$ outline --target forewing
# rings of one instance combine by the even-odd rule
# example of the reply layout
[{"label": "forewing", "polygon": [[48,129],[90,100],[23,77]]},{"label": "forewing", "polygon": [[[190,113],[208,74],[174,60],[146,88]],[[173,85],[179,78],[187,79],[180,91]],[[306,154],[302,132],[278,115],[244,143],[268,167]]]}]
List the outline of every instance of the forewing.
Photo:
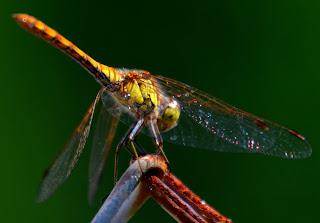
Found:
[{"label": "forewing", "polygon": [[286,158],[305,158],[310,156],[312,152],[311,147],[307,140],[302,135],[295,131],[243,111],[232,106],[198,89],[172,79],[161,76],[153,76],[154,80],[158,83],[159,95],[173,97],[180,103],[182,111],[178,126],[167,132],[162,133],[164,140],[179,144],[195,147],[200,147],[212,150],[221,151],[259,153]]},{"label": "forewing", "polygon": [[[115,117],[118,117],[122,123],[126,124],[126,125],[130,126],[136,121],[136,117],[126,108],[114,99],[113,94],[107,91],[103,91],[101,95],[101,101],[102,99],[103,104],[108,112]],[[120,113],[120,117],[119,115]]]},{"label": "forewing", "polygon": [[88,196],[89,204],[93,204],[99,185],[103,175],[103,173],[112,143],[118,124],[119,119],[121,115],[121,109],[118,109],[119,114],[115,113],[111,114],[111,113],[107,111],[106,107],[102,104],[100,111],[98,120],[96,126],[91,153],[89,171],[89,192]]},{"label": "forewing", "polygon": [[95,106],[100,99],[100,95],[101,91],[100,90],[94,101],[91,105],[82,121],[62,148],[58,154],[49,167],[48,167],[43,176],[39,188],[37,196],[37,201],[41,202],[45,200],[55,192],[65,181],[69,176],[84,148],[87,138],[89,134],[93,115],[94,114]]}]

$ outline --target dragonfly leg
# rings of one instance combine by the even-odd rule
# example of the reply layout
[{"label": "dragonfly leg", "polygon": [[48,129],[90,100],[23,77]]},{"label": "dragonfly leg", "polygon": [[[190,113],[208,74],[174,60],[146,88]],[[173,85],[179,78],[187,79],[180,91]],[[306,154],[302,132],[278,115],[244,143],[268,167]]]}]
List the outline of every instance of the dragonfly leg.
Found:
[{"label": "dragonfly leg", "polygon": [[171,172],[171,167],[169,162],[164,152],[163,147],[163,140],[160,133],[159,129],[156,123],[157,122],[151,122],[150,126],[154,141],[158,149],[157,153],[161,153],[161,154],[164,158],[168,166],[169,171]]},{"label": "dragonfly leg", "polygon": [[135,156],[133,150],[132,152],[128,146],[129,145],[125,142],[123,145],[128,152],[129,152],[132,157],[134,157]]},{"label": "dragonfly leg", "polygon": [[134,128],[134,126],[137,124],[135,123],[136,124],[132,125],[125,135],[121,140],[117,146],[116,149],[115,157],[114,168],[114,185],[116,184],[118,175],[117,167],[118,165],[118,156],[120,151],[122,147],[125,143],[131,132]]},{"label": "dragonfly leg", "polygon": [[146,152],[141,145],[137,142],[136,137],[139,135],[136,135],[134,139],[134,142],[139,149],[143,154],[148,154]]},{"label": "dragonfly leg", "polygon": [[[139,160],[134,145],[130,142],[134,141],[134,138],[139,131],[143,126],[144,122],[144,119],[140,119],[133,125],[132,126],[121,140],[118,145],[116,149],[115,159],[114,168],[114,185],[116,184],[118,175],[117,167],[118,165],[118,156],[121,149],[124,146],[131,155]],[[129,141],[132,147],[133,153],[127,148],[127,144]],[[139,162],[140,167],[141,169],[140,160]]]},{"label": "dragonfly leg", "polygon": [[130,140],[130,143],[133,150],[135,156],[137,160],[141,170],[144,176],[144,172],[142,166],[140,162],[140,160],[134,145],[133,140]]}]

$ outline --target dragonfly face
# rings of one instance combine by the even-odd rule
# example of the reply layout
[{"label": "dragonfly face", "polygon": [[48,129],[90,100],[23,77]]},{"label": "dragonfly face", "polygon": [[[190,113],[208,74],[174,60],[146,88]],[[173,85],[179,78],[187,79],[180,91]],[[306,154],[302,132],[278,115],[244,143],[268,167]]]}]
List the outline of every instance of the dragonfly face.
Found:
[{"label": "dragonfly face", "polygon": [[[187,146],[227,152],[234,152],[257,153],[291,159],[309,157],[312,152],[311,147],[306,138],[296,131],[238,109],[200,90],[176,80],[156,75],[152,75],[147,71],[123,69],[116,69],[97,62],[55,31],[40,21],[31,16],[24,14],[18,14],[13,16],[22,27],[53,45],[74,59],[89,72],[102,87],[84,118],[49,168],[44,177],[39,190],[38,200],[42,201],[51,195],[68,177],[83,150],[90,128],[92,119],[96,105],[101,99],[103,103],[95,133],[89,172],[90,187],[89,200],[93,197],[101,176],[116,128],[119,120],[131,127],[118,145],[116,152],[118,154],[123,145],[129,150],[128,145],[132,148],[132,155],[138,156],[135,149],[136,145],[143,150],[135,141],[136,136],[141,133],[147,134],[153,138],[158,149],[165,158],[162,148],[162,140]],[[115,164],[117,166],[117,154]]]}]

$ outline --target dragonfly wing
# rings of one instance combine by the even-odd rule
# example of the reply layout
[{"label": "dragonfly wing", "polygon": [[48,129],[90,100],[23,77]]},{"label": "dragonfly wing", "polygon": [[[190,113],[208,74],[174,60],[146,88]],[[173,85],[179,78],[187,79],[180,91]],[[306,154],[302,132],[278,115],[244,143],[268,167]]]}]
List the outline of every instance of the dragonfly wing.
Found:
[{"label": "dragonfly wing", "polygon": [[50,196],[63,184],[70,174],[82,152],[89,134],[93,115],[94,114],[95,106],[100,99],[101,90],[99,92],[94,101],[91,105],[82,121],[73,133],[69,139],[59,152],[58,154],[51,164],[47,169],[43,175],[42,180],[40,184],[37,196],[37,201],[41,202],[45,200]]},{"label": "dragonfly wing", "polygon": [[121,109],[118,109],[119,114],[113,113],[114,114],[109,113],[104,105],[100,109],[99,117],[96,126],[91,153],[89,171],[89,192],[88,196],[89,204],[93,204],[99,185],[103,175],[103,171],[107,160],[112,143],[117,127],[119,119],[121,115]]},{"label": "dragonfly wing", "polygon": [[222,151],[258,153],[286,158],[305,158],[310,156],[312,152],[311,147],[307,140],[302,135],[295,131],[251,114],[236,108],[200,90],[175,80],[161,76],[152,76],[159,85],[158,88],[161,94],[175,98],[180,104],[182,111],[178,126],[169,131],[162,134],[164,140],[179,144],[195,147],[200,147],[212,150]]},{"label": "dragonfly wing", "polygon": [[[107,91],[103,91],[101,95],[101,99],[103,103],[103,104],[109,113],[116,117],[120,119],[121,122],[129,126],[130,126],[136,121],[136,117],[127,109],[114,99],[113,94]],[[119,118],[119,114],[120,114],[120,118]]]}]

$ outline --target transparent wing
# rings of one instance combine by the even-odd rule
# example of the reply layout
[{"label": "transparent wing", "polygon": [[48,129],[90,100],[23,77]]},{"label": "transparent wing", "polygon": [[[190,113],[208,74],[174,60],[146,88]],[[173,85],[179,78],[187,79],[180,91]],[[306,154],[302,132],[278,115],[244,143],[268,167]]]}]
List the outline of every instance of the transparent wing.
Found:
[{"label": "transparent wing", "polygon": [[116,101],[111,93],[105,90],[103,90],[101,96],[101,100],[103,103],[103,104],[108,112],[115,117],[119,118],[120,121],[125,124],[129,126],[130,126],[136,121],[136,117],[127,109]]},{"label": "transparent wing", "polygon": [[307,140],[302,135],[295,131],[243,111],[232,106],[202,91],[175,80],[161,76],[153,76],[159,90],[160,95],[174,97],[179,103],[182,110],[178,125],[170,131],[162,133],[164,140],[174,143],[194,147],[198,147],[219,151],[260,153],[279,157],[290,158],[305,158],[310,156],[312,152],[311,147]]},{"label": "transparent wing", "polygon": [[89,134],[93,115],[94,113],[95,107],[100,98],[101,91],[100,90],[94,101],[91,105],[82,121],[62,148],[56,157],[51,164],[47,169],[43,175],[39,188],[36,200],[39,202],[43,201],[53,194],[65,181],[69,176],[84,148],[87,138]]},{"label": "transparent wing", "polygon": [[103,175],[103,171],[107,160],[112,143],[113,139],[115,135],[118,124],[119,119],[121,115],[121,109],[117,109],[118,113],[109,113],[104,105],[100,109],[99,117],[96,126],[91,153],[89,169],[89,192],[88,196],[89,204],[92,205],[94,201],[101,180]]}]

